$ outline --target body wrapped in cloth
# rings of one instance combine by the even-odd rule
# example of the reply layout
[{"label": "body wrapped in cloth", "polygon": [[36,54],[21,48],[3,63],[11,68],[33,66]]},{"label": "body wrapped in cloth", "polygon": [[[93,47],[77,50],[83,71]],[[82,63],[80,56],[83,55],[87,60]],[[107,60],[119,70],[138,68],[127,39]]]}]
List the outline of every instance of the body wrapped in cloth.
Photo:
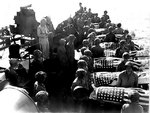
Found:
[{"label": "body wrapped in cloth", "polygon": [[120,72],[113,72],[115,73],[107,72],[96,72],[92,74],[91,77],[91,82],[93,82],[96,87],[103,86],[107,86],[113,83],[113,81],[117,81],[118,76]]},{"label": "body wrapped in cloth", "polygon": [[104,71],[112,72],[116,71],[116,68],[121,61],[121,58],[109,57],[101,57],[99,58],[94,58],[94,70],[95,72]]},{"label": "body wrapped in cloth", "polygon": [[139,100],[139,104],[143,106],[144,107],[148,108],[149,106],[149,91],[138,88],[132,88],[116,87],[110,87],[104,86],[106,87],[101,86],[103,87],[98,87],[91,93],[90,98],[90,99],[94,99],[95,100],[107,102],[117,104],[124,104],[126,102],[130,102],[129,95],[130,91],[135,90],[137,90],[138,91],[140,96]]},{"label": "body wrapped in cloth", "polygon": [[[117,84],[117,80],[119,76],[119,74],[122,72],[95,72],[91,74],[90,80],[96,87],[103,86],[115,86]],[[138,76],[138,85],[149,84],[150,77],[149,76],[149,70],[145,70],[142,72],[136,72],[136,73]]]}]

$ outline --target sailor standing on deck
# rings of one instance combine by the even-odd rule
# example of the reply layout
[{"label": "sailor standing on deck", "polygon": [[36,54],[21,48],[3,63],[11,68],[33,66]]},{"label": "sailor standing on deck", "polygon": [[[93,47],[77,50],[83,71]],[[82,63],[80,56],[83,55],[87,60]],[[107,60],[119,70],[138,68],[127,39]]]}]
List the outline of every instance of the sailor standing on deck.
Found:
[{"label": "sailor standing on deck", "polygon": [[46,19],[43,18],[40,23],[40,24],[37,29],[37,34],[39,38],[39,42],[40,48],[43,54],[43,58],[48,59],[49,59],[49,45],[48,36],[49,34],[48,29],[46,25]]},{"label": "sailor standing on deck", "polygon": [[106,14],[108,13],[105,9],[104,14],[103,16],[102,16],[105,22],[109,19],[110,19],[109,15]]},{"label": "sailor standing on deck", "polygon": [[55,32],[55,30],[52,22],[50,17],[47,16],[45,17],[46,21],[46,25],[48,29],[49,34],[48,37],[49,41],[50,53],[52,53],[53,49],[53,39]]},{"label": "sailor standing on deck", "polygon": [[83,8],[81,1],[79,4],[80,10],[79,8],[78,13],[83,13],[84,9],[83,11]]}]

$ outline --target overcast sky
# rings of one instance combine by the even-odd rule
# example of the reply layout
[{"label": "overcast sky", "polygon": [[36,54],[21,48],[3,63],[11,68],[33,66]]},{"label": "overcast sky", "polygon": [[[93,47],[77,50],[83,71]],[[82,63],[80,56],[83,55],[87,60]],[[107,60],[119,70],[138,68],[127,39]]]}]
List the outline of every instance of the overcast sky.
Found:
[{"label": "overcast sky", "polygon": [[58,23],[59,23],[70,16],[71,15],[72,17],[77,9],[79,9],[79,2],[82,2],[84,7],[85,5],[87,8],[91,8],[93,12],[99,13],[100,17],[102,15],[104,10],[108,10],[110,16],[112,20],[112,21],[117,22],[127,21],[133,19],[133,20],[138,19],[146,18],[150,18],[149,1],[150,0],[3,0],[0,5],[0,12],[1,16],[0,27],[15,23],[14,22],[13,18],[16,14],[16,12],[20,10],[20,6],[24,6],[30,4],[32,4],[32,7],[36,13],[36,17],[37,21],[40,21],[41,18],[45,16],[51,16],[54,26],[56,27]]}]

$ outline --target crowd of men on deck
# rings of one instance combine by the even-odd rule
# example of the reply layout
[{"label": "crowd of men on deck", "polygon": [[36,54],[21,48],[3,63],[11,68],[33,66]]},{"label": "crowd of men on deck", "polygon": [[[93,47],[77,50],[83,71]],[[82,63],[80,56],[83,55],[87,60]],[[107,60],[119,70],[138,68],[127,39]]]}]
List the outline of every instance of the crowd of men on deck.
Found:
[{"label": "crowd of men on deck", "polygon": [[[129,52],[135,50],[136,48],[131,35],[129,35],[129,31],[125,30],[121,27],[121,23],[115,24],[111,23],[111,21],[107,11],[104,11],[104,15],[100,18],[96,12],[96,14],[92,13],[90,7],[87,11],[87,8],[82,6],[82,3],[78,3],[80,8],[75,14],[75,16],[64,21],[57,26],[56,31],[54,28],[51,19],[48,17],[44,17],[41,21],[39,26],[37,29],[37,34],[40,48],[33,51],[33,60],[30,64],[28,72],[21,64],[19,64],[17,59],[10,59],[10,66],[6,72],[6,78],[10,83],[11,85],[24,88],[28,91],[29,95],[37,102],[37,105],[41,111],[45,111],[48,109],[46,105],[48,96],[62,94],[61,96],[65,99],[67,95],[73,95],[76,100],[78,97],[74,91],[80,86],[85,89],[84,96],[86,99],[95,88],[96,88],[93,83],[89,82],[91,73],[93,73],[93,58],[106,57],[104,50],[100,45],[101,43],[108,42],[112,42],[111,47],[115,48],[115,57],[121,58],[125,59],[118,65],[117,71],[122,71],[119,76],[117,87],[138,87],[138,77],[132,69],[132,63],[128,61],[129,57]],[[82,54],[78,60],[75,59],[75,49]],[[104,31],[97,33],[95,29],[96,24],[100,28],[104,28]],[[98,36],[103,34],[107,35],[103,38],[99,38]],[[117,38],[117,34],[121,34],[121,37]],[[22,85],[23,82],[26,85]]]}]

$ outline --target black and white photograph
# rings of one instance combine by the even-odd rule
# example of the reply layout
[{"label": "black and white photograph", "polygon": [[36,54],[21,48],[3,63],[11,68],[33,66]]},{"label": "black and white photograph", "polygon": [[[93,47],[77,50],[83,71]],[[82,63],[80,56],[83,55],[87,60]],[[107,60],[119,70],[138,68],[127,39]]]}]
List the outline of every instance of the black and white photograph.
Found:
[{"label": "black and white photograph", "polygon": [[150,19],[149,0],[2,0],[0,6],[0,74],[0,112],[3,113],[149,113],[150,77]]}]

